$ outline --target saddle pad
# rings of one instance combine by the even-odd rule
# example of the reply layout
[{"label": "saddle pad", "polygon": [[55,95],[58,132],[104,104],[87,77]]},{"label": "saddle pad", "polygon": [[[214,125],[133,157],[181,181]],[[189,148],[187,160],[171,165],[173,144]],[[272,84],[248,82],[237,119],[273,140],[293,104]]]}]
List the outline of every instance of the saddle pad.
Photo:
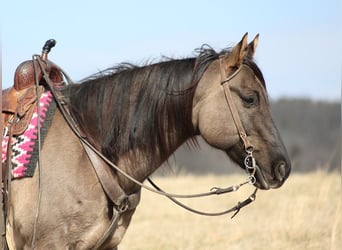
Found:
[{"label": "saddle pad", "polygon": [[[38,137],[37,139],[38,123],[37,125],[38,117],[37,108],[35,108],[32,118],[28,127],[24,133],[18,136],[12,136],[12,161],[12,178],[16,178],[31,177],[34,175],[34,172],[38,158]],[[50,91],[45,91],[42,95],[40,99],[40,107],[41,145],[43,145],[44,139],[50,126],[52,121],[53,115],[56,109],[56,105],[54,101],[53,102],[53,97]],[[7,154],[8,136],[6,136],[2,142],[2,164],[5,163]]]}]

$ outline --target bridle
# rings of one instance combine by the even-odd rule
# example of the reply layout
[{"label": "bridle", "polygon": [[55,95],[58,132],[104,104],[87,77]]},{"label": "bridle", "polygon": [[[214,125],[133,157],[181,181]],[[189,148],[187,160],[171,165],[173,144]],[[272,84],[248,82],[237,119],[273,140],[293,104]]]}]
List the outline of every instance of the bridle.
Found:
[{"label": "bridle", "polygon": [[236,107],[233,100],[230,88],[229,87],[229,82],[240,72],[242,65],[240,65],[238,69],[232,74],[229,76],[226,75],[226,71],[222,62],[223,58],[221,57],[217,60],[219,60],[221,80],[221,84],[223,87],[226,101],[231,113],[235,125],[237,129],[238,134],[243,144],[244,150],[247,155],[244,160],[244,164],[247,172],[250,172],[250,178],[252,178],[252,184],[254,184],[256,180],[254,175],[256,171],[256,162],[253,156],[254,147],[250,142],[243,126]]},{"label": "bridle", "polygon": [[[208,213],[191,208],[175,199],[177,198],[193,198],[204,197],[214,195],[219,195],[236,191],[242,186],[248,184],[254,184],[256,180],[254,175],[256,171],[256,162],[253,156],[253,147],[248,139],[233,101],[229,86],[229,82],[241,71],[241,66],[231,75],[227,77],[225,70],[221,62],[222,58],[218,58],[220,65],[221,81],[227,102],[240,138],[242,142],[247,155],[243,161],[248,175],[247,180],[239,184],[224,188],[214,187],[208,192],[187,195],[181,194],[175,194],[164,191],[159,187],[149,178],[148,179],[152,187],[146,185],[131,176],[114,164],[101,153],[98,148],[91,144],[82,133],[70,113],[68,107],[61,93],[55,88],[43,66],[43,59],[39,55],[35,55],[33,59],[37,64],[42,72],[43,78],[54,97],[57,105],[65,120],[73,132],[81,142],[86,151],[104,190],[106,194],[114,204],[113,209],[113,215],[109,225],[103,236],[97,243],[95,249],[101,246],[114,231],[118,223],[120,216],[132,206],[133,208],[138,204],[132,205],[130,199],[130,195],[120,193],[120,198],[116,197],[115,191],[108,189],[101,179],[97,164],[104,168],[114,170],[140,187],[157,194],[167,197],[178,205],[194,213],[207,216],[218,216],[234,212],[232,218],[239,212],[241,208],[245,207],[256,199],[257,187],[254,191],[248,198],[231,208],[221,212]],[[66,80],[65,84],[73,84],[68,75],[61,69],[60,70]],[[118,184],[113,186],[121,189]]]}]

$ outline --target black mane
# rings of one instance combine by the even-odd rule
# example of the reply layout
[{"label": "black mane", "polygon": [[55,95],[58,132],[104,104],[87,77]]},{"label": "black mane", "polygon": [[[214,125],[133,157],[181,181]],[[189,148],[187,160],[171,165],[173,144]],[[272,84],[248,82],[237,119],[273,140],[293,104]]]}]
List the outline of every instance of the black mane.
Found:
[{"label": "black mane", "polygon": [[69,106],[72,115],[90,141],[102,150],[105,155],[115,163],[119,156],[126,154],[137,148],[142,149],[152,158],[158,154],[164,158],[175,140],[173,131],[193,138],[195,133],[192,123],[192,101],[197,84],[210,63],[221,55],[229,52],[229,50],[224,50],[218,53],[208,46],[203,46],[197,51],[197,56],[183,59],[170,59],[144,66],[136,66],[125,63],[115,67],[107,69],[85,79],[79,84],[72,85],[65,90],[65,95],[69,97]]}]

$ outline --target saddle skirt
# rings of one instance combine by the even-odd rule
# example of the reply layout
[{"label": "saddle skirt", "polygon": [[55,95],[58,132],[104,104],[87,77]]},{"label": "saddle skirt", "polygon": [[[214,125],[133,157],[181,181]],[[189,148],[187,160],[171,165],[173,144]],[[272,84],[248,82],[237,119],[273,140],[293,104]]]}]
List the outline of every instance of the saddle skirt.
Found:
[{"label": "saddle skirt", "polygon": [[18,91],[13,87],[6,89],[2,91],[2,120],[3,128],[5,129],[11,126],[13,136],[14,135],[19,135],[24,133],[27,128],[36,106],[37,101],[42,94],[44,90],[44,86],[39,86],[37,90],[34,85],[26,88]]}]

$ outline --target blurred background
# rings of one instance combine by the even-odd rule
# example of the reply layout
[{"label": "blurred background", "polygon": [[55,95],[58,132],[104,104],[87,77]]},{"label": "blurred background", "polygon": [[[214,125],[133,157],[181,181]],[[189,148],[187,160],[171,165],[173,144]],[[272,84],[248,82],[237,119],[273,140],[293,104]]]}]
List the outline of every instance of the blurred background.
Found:
[{"label": "blurred background", "polygon": [[[291,160],[293,172],[306,172],[319,170],[334,171],[341,171],[341,124],[341,106],[339,101],[334,101],[314,100],[306,98],[292,98],[288,97],[270,101],[273,113],[273,117],[285,144]],[[199,138],[200,149],[193,150],[186,146],[181,147],[170,161],[170,167],[165,167],[161,170],[160,174],[164,175],[169,173],[178,174],[187,174],[192,173],[205,174],[214,173],[221,174],[235,172],[233,173],[241,172],[241,169],[229,161],[224,153],[209,147],[204,141]]]},{"label": "blurred background", "polygon": [[[342,53],[341,16],[341,1],[337,0],[320,1],[316,0],[258,1],[229,1],[225,0],[201,1],[184,1],[176,0],[169,2],[128,0],[130,1],[70,1],[62,0],[56,2],[36,1],[5,1],[2,5],[1,23],[2,27],[1,45],[2,49],[2,89],[12,86],[14,72],[18,64],[30,58],[35,53],[40,53],[41,48],[46,40],[52,38],[57,39],[57,44],[50,54],[50,59],[59,65],[76,81],[118,63],[125,62],[140,64],[147,62],[156,62],[164,56],[178,58],[192,56],[195,49],[204,44],[208,44],[217,50],[232,46],[239,41],[245,32],[249,32],[249,41],[260,32],[259,44],[255,58],[265,77],[274,118],[291,157],[294,171],[302,172],[320,169],[333,170],[340,170],[341,164],[340,130],[341,116],[340,98],[341,94],[341,57]],[[170,164],[159,173],[191,173],[202,174],[241,171],[230,162],[225,154],[210,148],[200,141],[201,149],[191,150],[186,146],[179,149],[170,160]]]}]

